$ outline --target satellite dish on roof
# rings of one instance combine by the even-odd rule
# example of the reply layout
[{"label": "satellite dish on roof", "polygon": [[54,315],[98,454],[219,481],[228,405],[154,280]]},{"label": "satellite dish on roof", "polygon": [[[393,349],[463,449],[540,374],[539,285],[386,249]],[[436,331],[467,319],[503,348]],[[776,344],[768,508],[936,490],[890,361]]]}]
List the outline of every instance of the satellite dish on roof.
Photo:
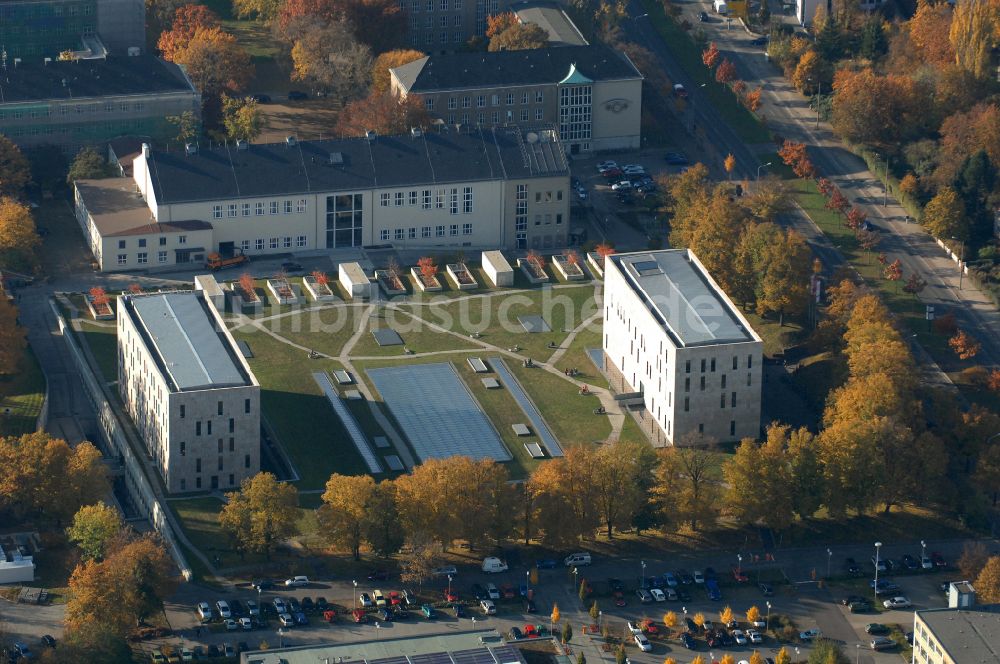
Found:
[{"label": "satellite dish on roof", "polygon": [[525,137],[526,142],[531,144],[539,142],[539,135],[535,132],[528,132]]}]

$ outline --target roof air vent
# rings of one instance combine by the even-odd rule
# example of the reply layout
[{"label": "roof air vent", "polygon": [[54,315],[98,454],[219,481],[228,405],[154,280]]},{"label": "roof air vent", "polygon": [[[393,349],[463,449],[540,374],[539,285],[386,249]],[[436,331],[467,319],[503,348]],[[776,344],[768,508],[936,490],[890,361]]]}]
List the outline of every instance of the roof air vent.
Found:
[{"label": "roof air vent", "polygon": [[295,135],[290,135],[285,138],[286,147],[291,147],[297,145],[297,139]]},{"label": "roof air vent", "polygon": [[239,139],[236,142],[236,147],[238,151],[247,151],[249,148],[249,143],[247,140]]},{"label": "roof air vent", "polygon": [[344,161],[343,152],[330,152],[328,160],[330,165],[343,165]]},{"label": "roof air vent", "polygon": [[371,142],[377,139],[377,132],[373,130],[367,130],[365,133],[365,137],[367,141]]},{"label": "roof air vent", "polygon": [[418,127],[412,127],[411,126],[410,131],[411,138],[418,138],[422,136],[422,132],[420,128]]},{"label": "roof air vent", "polygon": [[198,143],[185,143],[185,154],[189,155],[198,154]]}]

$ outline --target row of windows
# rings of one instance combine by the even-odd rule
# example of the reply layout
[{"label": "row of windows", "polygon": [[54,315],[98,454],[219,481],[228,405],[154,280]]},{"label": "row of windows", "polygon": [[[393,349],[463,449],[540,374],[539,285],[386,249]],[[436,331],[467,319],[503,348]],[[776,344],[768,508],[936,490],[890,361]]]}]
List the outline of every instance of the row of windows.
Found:
[{"label": "row of windows", "polygon": [[[57,108],[58,115],[66,116],[72,113],[82,115],[102,112],[113,113],[144,112],[145,108],[144,102],[107,102],[103,104],[93,103],[89,104],[63,105]],[[27,110],[19,109],[0,111],[0,121],[8,119],[19,120],[24,118],[33,119],[43,119],[55,114],[46,106],[45,108],[35,108]]]},{"label": "row of windows", "polygon": [[[179,444],[180,456],[186,456],[186,442],[181,441]],[[230,453],[235,451],[235,438],[230,436],[228,445]],[[224,447],[223,438],[218,438],[218,453],[221,454],[224,452]],[[201,472],[201,459],[196,457],[196,472]],[[222,457],[219,457],[219,470],[223,470],[222,463]],[[245,455],[248,460],[250,455]]]},{"label": "row of windows", "polygon": [[[536,214],[534,220],[534,226],[548,225],[551,225],[553,220],[553,214]],[[556,225],[561,225],[563,222],[563,216],[561,213],[554,215]]]},{"label": "row of windows", "polygon": [[307,209],[307,199],[299,199],[294,202],[287,199],[283,201],[274,200],[266,202],[260,201],[253,203],[248,202],[238,203],[230,203],[225,206],[221,204],[213,205],[212,214],[213,219],[220,219],[226,216],[230,218],[241,216],[245,217],[282,214],[305,213]]},{"label": "row of windows", "polygon": [[393,206],[398,207],[420,205],[422,209],[444,209],[447,203],[450,214],[458,214],[460,209],[463,214],[471,214],[474,210],[473,188],[468,186],[462,188],[461,197],[458,188],[432,190],[428,189],[421,190],[397,191],[393,193],[385,192],[380,194],[380,207],[387,207]]},{"label": "row of windows", "polygon": [[[137,248],[145,248],[147,245],[147,238],[139,238],[137,241]],[[177,238],[177,243],[182,245],[187,243],[187,235],[179,235]],[[127,240],[121,238],[118,242],[118,249],[127,249]],[[162,236],[158,238],[158,246],[167,246],[167,237]]]},{"label": "row of windows", "polygon": [[[485,108],[488,100],[490,106],[500,106],[502,100],[509,106],[515,105],[519,96],[512,92],[508,92],[503,97],[499,94],[485,95],[477,95],[475,99],[476,108]],[[448,110],[456,110],[460,104],[464,110],[472,107],[472,96],[465,96],[461,98],[453,96],[448,98],[447,105]],[[520,96],[520,105],[528,105],[532,97],[531,93],[523,92]],[[544,104],[544,93],[537,90],[534,94],[534,100],[536,104]],[[427,110],[434,111],[436,102],[434,98],[427,98],[425,101]]]},{"label": "row of windows", "polygon": [[[138,252],[136,255],[136,264],[141,265],[149,264],[149,252]],[[160,264],[168,263],[168,252],[164,250],[156,251],[156,262]],[[117,265],[122,266],[129,264],[128,258],[128,254],[123,254],[119,253],[117,256]]]},{"label": "row of windows", "polygon": [[[716,358],[711,358],[708,365],[705,357],[700,360],[701,373],[706,371],[706,366],[709,366],[710,372],[716,372]],[[747,355],[746,369],[752,369],[752,365],[753,355]],[[733,370],[738,369],[738,356],[732,356],[732,366]],[[691,373],[691,360],[687,360],[685,364],[685,373]]]},{"label": "row of windows", "polygon": [[[219,487],[218,476],[211,476],[211,488],[216,489]],[[187,491],[187,483],[185,478],[179,479],[180,491]],[[228,486],[232,487],[235,486],[235,474],[230,473],[228,477]],[[195,490],[202,489],[202,478],[199,476],[195,478]],[[249,455],[245,461],[245,467],[249,469]]]},{"label": "row of windows", "polygon": [[[420,238],[445,237],[447,229],[447,236],[459,236],[459,224],[452,224],[450,225],[438,225],[433,227],[433,236],[431,226],[423,226],[420,230]],[[408,239],[414,241],[417,237],[417,227],[411,227],[407,229],[399,228],[393,230],[392,232],[388,229],[382,229],[380,232],[380,241],[386,241],[392,240],[401,241]],[[473,235],[473,225],[470,223],[465,223],[461,225],[461,235]]]},{"label": "row of windows", "polygon": [[[503,121],[509,123],[515,122],[514,111],[508,111],[502,116],[500,111],[494,111],[488,115],[485,113],[480,113],[476,116],[476,120],[479,125],[486,125],[488,121],[494,125],[498,125]],[[468,113],[464,113],[459,116],[454,113],[447,113],[447,123],[453,125],[460,122],[463,125],[468,125],[472,116]],[[530,119],[530,109],[521,109],[519,113],[519,118],[521,122],[528,122]],[[534,114],[534,121],[540,121],[544,120],[544,108],[536,108]]]},{"label": "row of windows", "polygon": [[[462,27],[462,15],[455,15],[453,16],[440,16],[438,21],[440,28],[445,29],[452,26],[458,28]],[[424,23],[424,29],[431,30],[435,27],[434,22],[434,17],[427,16]],[[416,30],[420,28],[419,17],[412,15],[410,23],[411,29]]]},{"label": "row of windows", "polygon": [[410,0],[409,4],[404,0],[398,0],[398,5],[401,10],[409,9],[410,13],[416,13],[421,11],[421,7],[425,7],[427,12],[442,11],[448,11],[452,10],[459,11],[463,11],[463,0]]},{"label": "row of windows", "polygon": [[[259,238],[253,239],[252,246],[254,250],[261,251],[266,249],[293,248],[293,238],[290,236],[283,237]],[[303,248],[307,246],[307,236],[303,235],[299,235],[294,238],[294,246],[297,248]],[[240,240],[240,248],[243,252],[247,252],[251,250],[251,240],[247,239]]]},{"label": "row of windows", "polygon": [[[460,31],[455,31],[452,36],[451,41],[457,44],[465,42],[467,38],[464,32]],[[420,36],[416,31],[417,26],[411,24],[411,43],[415,45],[420,44]],[[425,36],[424,42],[428,45],[435,44],[435,34],[429,31]],[[449,32],[441,31],[439,42],[446,45],[449,41]]]},{"label": "row of windows", "polygon": [[[244,399],[244,413],[249,414],[251,410],[251,399]],[[182,404],[179,407],[179,419],[186,419],[186,405]],[[217,403],[217,414],[221,416],[224,414],[224,402],[220,400]],[[232,430],[233,425],[233,421],[230,419],[230,430]],[[198,425],[200,428],[200,421]]]}]

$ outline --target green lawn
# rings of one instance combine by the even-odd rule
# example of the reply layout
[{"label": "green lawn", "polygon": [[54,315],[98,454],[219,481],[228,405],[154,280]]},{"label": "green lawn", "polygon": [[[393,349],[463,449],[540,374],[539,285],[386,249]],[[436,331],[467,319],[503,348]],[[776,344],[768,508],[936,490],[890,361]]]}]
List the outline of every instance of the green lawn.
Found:
[{"label": "green lawn", "polygon": [[90,348],[92,354],[106,382],[117,380],[117,344],[116,327],[99,325],[83,320],[79,320],[80,326],[80,335]]},{"label": "green lawn", "polygon": [[297,344],[334,357],[339,355],[344,345],[354,333],[360,325],[367,321],[363,306],[338,306],[304,311],[279,318],[265,323],[267,329]]},{"label": "green lawn", "polygon": [[[570,331],[599,310],[599,304],[594,300],[595,286],[592,282],[578,286],[547,287],[484,298],[471,298],[420,309],[419,314],[430,322],[465,335],[478,332],[484,341],[503,348],[520,347],[522,353],[539,361],[544,361],[555,352],[548,344],[562,342]],[[517,317],[529,314],[542,316],[552,331],[528,334],[521,325]]]},{"label": "green lawn", "polygon": [[46,386],[45,377],[30,346],[21,357],[16,371],[12,374],[0,374],[0,413],[10,409],[8,414],[0,415],[0,436],[17,436],[35,431],[37,419],[42,407]]},{"label": "green lawn", "polygon": [[540,368],[525,368],[519,363],[506,360],[506,365],[517,378],[544,418],[553,433],[564,448],[574,444],[603,441],[611,432],[611,424],[606,416],[593,414],[593,409],[600,405],[596,396],[582,396],[573,384]]},{"label": "green lawn", "polygon": [[701,50],[695,43],[690,34],[671,18],[667,17],[663,9],[663,5],[653,0],[643,0],[642,4],[652,23],[662,37],[666,47],[688,75],[699,85],[704,84],[705,94],[716,108],[721,116],[741,138],[745,142],[753,144],[771,142],[770,133],[758,117],[739,104],[731,90],[725,85],[716,82],[714,76],[704,65],[701,60]]},{"label": "green lawn", "polygon": [[[401,356],[405,354],[404,348],[416,353],[452,350],[475,350],[478,346],[455,335],[443,333],[408,315],[405,310],[382,309],[378,318],[366,321],[366,330],[352,350],[351,357],[384,357]],[[391,328],[399,333],[403,341],[403,345],[379,346],[371,332],[377,328]],[[426,308],[420,308],[421,315],[426,312]]]},{"label": "green lawn", "polygon": [[232,332],[236,338],[247,342],[254,356],[249,363],[261,386],[263,413],[274,429],[301,478],[300,489],[322,488],[332,472],[346,474],[364,474],[366,467],[328,401],[314,381],[311,374],[316,371],[328,371],[341,368],[338,362],[323,359],[309,360],[305,354],[253,328],[243,327]]},{"label": "green lawn", "polygon": [[597,386],[606,387],[607,381],[594,364],[586,352],[587,349],[601,349],[603,342],[601,327],[602,321],[598,319],[577,334],[567,350],[555,364],[555,367],[561,370],[570,369],[576,369],[579,373],[574,377],[578,380]]}]

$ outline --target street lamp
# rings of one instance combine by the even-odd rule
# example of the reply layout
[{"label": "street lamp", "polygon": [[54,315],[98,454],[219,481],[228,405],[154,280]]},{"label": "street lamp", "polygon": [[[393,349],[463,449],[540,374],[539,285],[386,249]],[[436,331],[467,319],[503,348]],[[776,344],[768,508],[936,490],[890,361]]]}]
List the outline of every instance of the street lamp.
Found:
[{"label": "street lamp", "polygon": [[531,573],[529,569],[527,572],[526,570],[526,594],[525,592],[526,597],[530,597],[530,581]]},{"label": "street lamp", "polygon": [[578,578],[578,569],[577,567],[573,567],[572,571],[574,578],[574,589],[578,590],[579,589]]},{"label": "street lamp", "polygon": [[279,648],[283,648],[283,641],[284,629],[280,627],[277,631],[277,633],[279,637]]},{"label": "street lamp", "polygon": [[378,642],[379,638],[379,634],[381,626],[379,622],[377,620],[374,624],[376,631],[376,639]]},{"label": "street lamp", "polygon": [[925,540],[921,540],[922,553],[921,558],[921,567],[923,566],[923,562],[926,557],[926,544]]},{"label": "street lamp", "polygon": [[878,541],[875,544],[875,570],[874,581],[875,601],[877,605],[878,599],[878,571],[880,550],[882,543]]},{"label": "street lamp", "polygon": [[450,598],[451,594],[451,591],[452,575],[449,574],[447,577],[448,581],[448,595]]},{"label": "street lamp", "polygon": [[[884,176],[884,191],[883,208],[887,207],[888,184],[889,170],[889,162],[890,156],[887,154],[885,158],[886,166]],[[882,156],[877,152],[873,152],[873,154],[877,159]]]},{"label": "street lamp", "polygon": [[773,162],[768,162],[768,163],[758,166],[757,171],[756,180],[759,181],[760,175],[761,170],[764,168],[769,167],[771,166]]},{"label": "street lamp", "polygon": [[827,550],[828,556],[828,563],[827,578],[829,578],[831,574],[831,568],[832,556],[833,554],[832,549],[828,548]]},{"label": "street lamp", "polygon": [[353,608],[356,610],[357,608],[357,585],[358,585],[356,580],[353,580],[354,596]]},{"label": "street lamp", "polygon": [[645,573],[646,563],[643,561],[641,561],[641,583],[640,588],[644,588],[645,586]]},{"label": "street lamp", "polygon": [[959,288],[961,291],[963,287],[964,265],[964,251],[965,245],[964,240],[960,240],[956,237],[952,236],[951,239],[960,242],[959,272],[960,278],[960,284]]},{"label": "street lamp", "polygon": [[860,664],[860,654],[861,644],[856,644],[857,657],[856,658],[856,664]]},{"label": "street lamp", "polygon": [[738,563],[737,571],[739,575],[742,575],[742,555],[737,553]]},{"label": "street lamp", "polygon": [[765,629],[769,628],[770,622],[769,616],[771,611],[772,605],[770,601],[767,601],[766,604],[767,612],[766,625]]},{"label": "street lamp", "polygon": [[598,622],[599,632],[603,634],[603,613],[600,609],[598,612]]}]

